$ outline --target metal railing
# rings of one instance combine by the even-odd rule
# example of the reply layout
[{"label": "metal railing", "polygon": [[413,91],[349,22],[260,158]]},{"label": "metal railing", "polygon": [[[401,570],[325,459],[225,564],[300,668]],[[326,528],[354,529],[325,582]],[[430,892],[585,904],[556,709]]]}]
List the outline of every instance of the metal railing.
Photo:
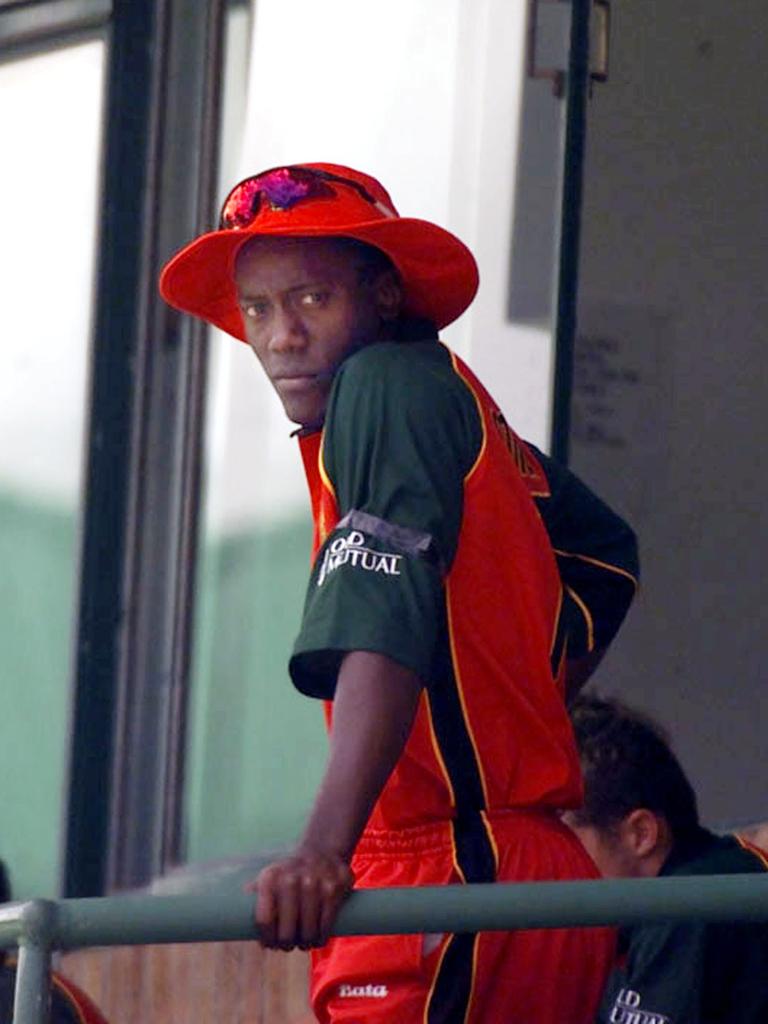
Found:
[{"label": "metal railing", "polygon": [[[768,874],[760,874],[566,882],[504,883],[355,891],[343,907],[334,930],[335,935],[478,931],[629,924],[664,921],[768,921]],[[18,946],[19,956],[13,1024],[46,1024],[51,951],[86,947],[256,939],[252,897],[237,891],[177,896],[132,896],[54,901],[37,900],[0,906],[0,948]]]}]

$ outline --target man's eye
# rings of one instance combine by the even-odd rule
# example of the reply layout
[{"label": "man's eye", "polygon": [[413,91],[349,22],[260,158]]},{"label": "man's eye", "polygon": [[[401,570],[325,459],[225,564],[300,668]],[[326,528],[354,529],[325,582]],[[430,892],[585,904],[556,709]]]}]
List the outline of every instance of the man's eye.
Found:
[{"label": "man's eye", "polygon": [[261,319],[266,315],[267,309],[266,303],[247,303],[243,308],[246,317],[253,319]]},{"label": "man's eye", "polygon": [[316,307],[324,305],[326,302],[328,297],[328,293],[323,291],[311,291],[301,295],[301,304],[306,307]]}]

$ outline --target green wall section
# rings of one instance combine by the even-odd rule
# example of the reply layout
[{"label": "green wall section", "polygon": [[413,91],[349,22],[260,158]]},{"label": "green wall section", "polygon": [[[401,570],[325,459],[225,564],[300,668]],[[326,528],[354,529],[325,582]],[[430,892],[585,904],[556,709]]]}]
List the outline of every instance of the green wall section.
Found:
[{"label": "green wall section", "polygon": [[3,781],[0,802],[0,855],[8,866],[15,897],[57,896],[59,838],[69,694],[76,529],[74,512],[54,509],[0,491],[0,682],[3,704],[0,732],[0,777]]},{"label": "green wall section", "polygon": [[187,861],[201,861],[244,854],[288,843],[297,836],[316,787],[325,756],[326,742],[321,704],[297,694],[289,680],[286,665],[299,622],[309,568],[311,524],[302,518],[254,532],[222,539],[204,548],[199,584],[185,820]]},{"label": "green wall section", "polygon": [[[321,705],[296,694],[287,676],[287,660],[297,628],[308,574],[311,525],[302,519],[216,541],[204,547],[199,578],[193,687],[190,708],[185,830],[187,860],[202,861],[254,852],[287,843],[298,833],[315,789],[325,755],[326,742]],[[75,511],[53,508],[0,491],[0,679],[4,704],[0,730],[0,776],[4,782],[0,806],[0,856],[6,861],[17,898],[57,896],[60,833],[69,707],[77,529]]]}]

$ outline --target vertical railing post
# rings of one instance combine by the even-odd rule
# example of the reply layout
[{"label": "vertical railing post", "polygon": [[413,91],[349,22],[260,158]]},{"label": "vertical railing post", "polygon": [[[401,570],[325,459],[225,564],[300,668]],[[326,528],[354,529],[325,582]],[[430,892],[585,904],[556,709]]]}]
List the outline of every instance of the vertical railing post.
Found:
[{"label": "vertical railing post", "polygon": [[50,972],[51,952],[50,947],[31,941],[20,942],[14,1004],[13,1024],[48,1024],[50,1004]]},{"label": "vertical railing post", "polygon": [[48,1024],[50,1016],[50,993],[51,945],[55,915],[55,903],[43,900],[35,900],[25,905],[21,911],[21,933],[19,937],[19,952],[15,992],[13,1024]]}]

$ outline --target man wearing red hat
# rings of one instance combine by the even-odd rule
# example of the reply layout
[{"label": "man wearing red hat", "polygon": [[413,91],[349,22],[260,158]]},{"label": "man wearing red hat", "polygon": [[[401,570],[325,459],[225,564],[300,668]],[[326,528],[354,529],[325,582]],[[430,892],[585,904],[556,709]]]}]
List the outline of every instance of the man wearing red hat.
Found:
[{"label": "man wearing red hat", "polygon": [[215,324],[252,347],[297,429],[316,524],[313,560],[301,628],[289,669],[298,690],[325,701],[331,746],[326,770],[302,838],[293,853],[266,868],[257,879],[256,919],[265,945],[314,947],[311,1000],[320,1022],[591,1022],[612,953],[613,935],[605,928],[328,939],[338,909],[351,887],[375,887],[597,877],[595,869],[556,811],[581,804],[580,769],[563,699],[594,667],[624,618],[636,586],[636,550],[632,531],[573,476],[517,437],[482,384],[437,338],[437,330],[456,319],[473,299],[478,281],[475,259],[461,241],[432,223],[399,216],[386,190],[372,177],[332,163],[275,168],[236,185],[224,205],[220,229],[198,237],[168,263],[160,281],[167,302]]}]

